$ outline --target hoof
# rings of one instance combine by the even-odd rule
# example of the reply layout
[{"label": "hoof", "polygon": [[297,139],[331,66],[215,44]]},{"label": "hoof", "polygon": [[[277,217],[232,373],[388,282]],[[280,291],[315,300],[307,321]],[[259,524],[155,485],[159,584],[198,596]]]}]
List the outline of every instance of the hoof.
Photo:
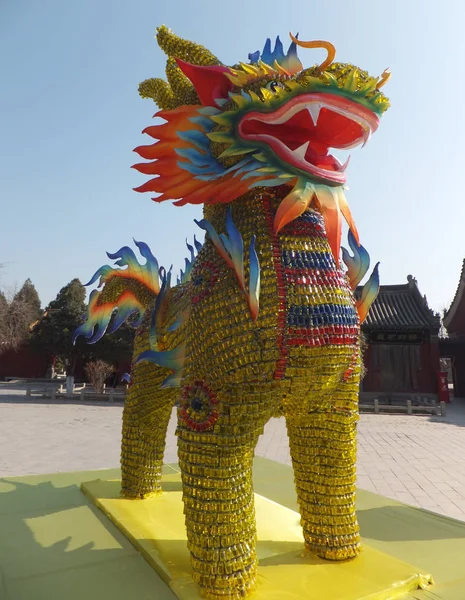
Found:
[{"label": "hoof", "polygon": [[312,554],[329,561],[343,561],[356,558],[360,553],[362,549],[360,541],[346,546],[327,546],[316,544],[306,544],[306,549]]}]

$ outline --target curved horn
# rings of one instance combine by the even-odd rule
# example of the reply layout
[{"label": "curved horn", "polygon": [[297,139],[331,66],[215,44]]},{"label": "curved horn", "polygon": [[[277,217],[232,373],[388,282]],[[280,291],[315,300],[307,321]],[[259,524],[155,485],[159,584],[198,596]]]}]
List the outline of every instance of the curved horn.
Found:
[{"label": "curved horn", "polygon": [[377,84],[377,89],[379,89],[390,79],[391,75],[389,68],[385,69],[381,76],[380,80]]},{"label": "curved horn", "polygon": [[291,40],[298,46],[304,48],[323,48],[327,51],[328,55],[325,61],[319,65],[318,70],[325,70],[334,60],[336,54],[336,50],[333,44],[329,42],[320,40],[306,42],[298,40],[291,32],[290,34]]}]

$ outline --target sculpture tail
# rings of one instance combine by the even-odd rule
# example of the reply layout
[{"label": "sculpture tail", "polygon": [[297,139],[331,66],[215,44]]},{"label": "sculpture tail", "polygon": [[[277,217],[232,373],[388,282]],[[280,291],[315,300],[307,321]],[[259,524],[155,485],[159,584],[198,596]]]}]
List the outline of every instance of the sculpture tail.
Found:
[{"label": "sculpture tail", "polygon": [[86,285],[88,286],[98,281],[98,289],[93,290],[90,295],[86,321],[77,328],[73,335],[73,344],[81,334],[86,338],[89,344],[94,344],[103,337],[106,332],[111,333],[115,332],[131,316],[135,316],[131,323],[135,328],[139,326],[147,309],[154,301],[160,291],[161,283],[161,271],[157,261],[146,243],[134,241],[141,255],[146,260],[145,264],[141,265],[132,249],[126,246],[115,253],[107,253],[108,258],[115,261],[115,266],[104,265],[100,268]]},{"label": "sculpture tail", "polygon": [[[77,328],[73,335],[73,344],[80,335],[84,336],[89,344],[94,344],[106,334],[115,332],[131,315],[135,317],[129,321],[135,329],[145,321],[148,325],[148,337],[149,347],[140,352],[135,349],[134,365],[144,362],[154,363],[164,370],[168,369],[172,372],[162,383],[162,388],[179,386],[184,359],[185,347],[183,343],[171,348],[166,348],[164,343],[160,343],[165,327],[164,318],[171,301],[171,269],[167,271],[159,265],[146,243],[134,241],[146,263],[141,265],[133,251],[127,245],[114,254],[107,253],[108,257],[115,261],[115,266],[104,265],[100,268],[86,285],[91,285],[99,280],[98,288],[92,291],[90,295],[86,320]],[[185,259],[185,266],[177,278],[177,284],[182,285],[189,280],[194,260],[202,245],[195,237],[193,246],[186,241],[191,257]],[[168,332],[175,331],[184,325],[188,318],[188,307],[180,305],[178,312],[177,307],[171,307],[171,312],[176,315],[173,322],[168,328]],[[141,331],[137,339],[144,338]]]}]

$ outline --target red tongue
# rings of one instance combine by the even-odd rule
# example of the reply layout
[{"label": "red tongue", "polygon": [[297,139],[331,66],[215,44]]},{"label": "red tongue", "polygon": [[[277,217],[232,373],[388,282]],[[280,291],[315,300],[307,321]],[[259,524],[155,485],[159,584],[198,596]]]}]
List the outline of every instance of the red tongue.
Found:
[{"label": "red tongue", "polygon": [[337,160],[331,155],[327,155],[328,148],[324,145],[311,142],[309,146],[305,155],[306,161],[318,167],[338,171],[340,166]]}]

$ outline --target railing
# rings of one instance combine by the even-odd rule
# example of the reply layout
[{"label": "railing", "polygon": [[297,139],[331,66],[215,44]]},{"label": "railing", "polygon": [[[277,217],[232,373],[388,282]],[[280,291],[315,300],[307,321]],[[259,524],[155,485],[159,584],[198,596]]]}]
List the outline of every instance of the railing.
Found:
[{"label": "railing", "polygon": [[105,383],[103,387],[103,393],[99,394],[94,391],[91,386],[88,386],[84,383],[78,385],[74,384],[71,396],[66,394],[66,384],[54,385],[49,385],[41,386],[36,383],[31,383],[26,386],[25,395],[28,397],[39,396],[43,398],[49,398],[54,401],[59,398],[68,399],[75,399],[77,395],[80,400],[108,400],[111,404],[116,400],[124,401],[127,391],[127,385],[122,388],[107,388]]},{"label": "railing", "polygon": [[440,416],[446,416],[446,402],[440,402],[437,394],[394,394],[367,392],[361,392],[359,396],[359,408],[360,412],[371,412],[376,414],[385,413],[405,413],[409,415],[418,414],[430,414]]},{"label": "railing", "polygon": [[445,417],[446,415],[446,402],[441,402],[437,405],[433,406],[419,405],[413,405],[411,400],[407,400],[406,405],[384,404],[380,404],[378,399],[374,398],[373,404],[359,404],[359,408],[360,412],[374,412],[375,414],[379,414],[383,412],[390,413],[405,413],[412,416],[414,413],[423,414],[430,414]]}]

